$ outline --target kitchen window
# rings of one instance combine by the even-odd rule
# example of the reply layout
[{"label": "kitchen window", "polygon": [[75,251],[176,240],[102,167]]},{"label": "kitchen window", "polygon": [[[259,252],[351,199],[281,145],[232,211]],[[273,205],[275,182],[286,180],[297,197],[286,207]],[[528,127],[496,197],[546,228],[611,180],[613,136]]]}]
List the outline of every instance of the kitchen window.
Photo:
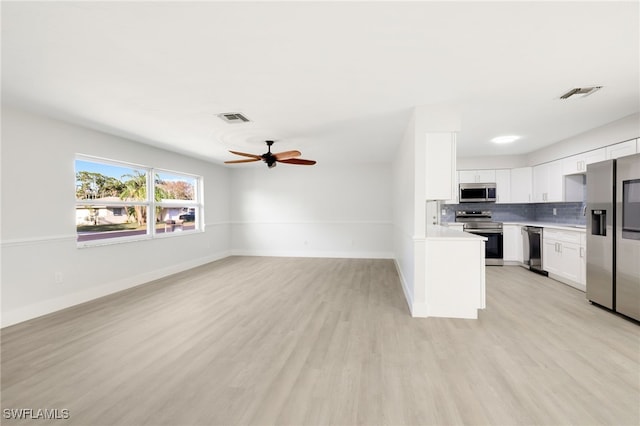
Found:
[{"label": "kitchen window", "polygon": [[199,176],[110,160],[78,155],[75,161],[76,228],[77,242],[80,247],[181,235],[201,231],[203,210],[202,195],[202,180]]}]

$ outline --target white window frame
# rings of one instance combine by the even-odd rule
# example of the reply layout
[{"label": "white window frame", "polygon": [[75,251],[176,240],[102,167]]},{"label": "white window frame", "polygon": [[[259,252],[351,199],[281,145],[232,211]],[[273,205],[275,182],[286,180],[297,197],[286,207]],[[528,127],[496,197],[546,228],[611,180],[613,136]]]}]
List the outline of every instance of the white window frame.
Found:
[{"label": "white window frame", "polygon": [[[77,241],[77,247],[82,248],[164,238],[179,237],[204,232],[204,225],[203,176],[161,168],[157,168],[133,163],[109,159],[83,154],[76,154],[74,161],[74,188],[75,186],[75,164],[76,160],[84,161],[140,170],[146,172],[147,200],[115,200],[108,203],[110,207],[118,207],[143,206],[147,209],[146,233],[132,236],[111,237],[84,241]],[[185,200],[155,201],[155,177],[157,173],[164,173],[191,178],[195,180],[194,200]],[[195,229],[182,232],[170,232],[156,233],[156,207],[185,207],[194,208],[196,212]],[[75,207],[92,205],[85,200],[76,200]],[[93,203],[102,205],[105,203]]]}]

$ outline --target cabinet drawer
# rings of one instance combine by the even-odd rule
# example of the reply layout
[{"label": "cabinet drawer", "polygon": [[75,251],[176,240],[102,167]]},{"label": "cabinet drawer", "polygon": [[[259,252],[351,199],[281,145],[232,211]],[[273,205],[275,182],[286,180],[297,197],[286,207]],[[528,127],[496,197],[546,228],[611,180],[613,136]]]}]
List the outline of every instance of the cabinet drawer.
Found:
[{"label": "cabinet drawer", "polygon": [[543,238],[552,239],[558,241],[577,244],[580,245],[581,237],[581,233],[579,232],[566,231],[548,228],[543,228]]}]

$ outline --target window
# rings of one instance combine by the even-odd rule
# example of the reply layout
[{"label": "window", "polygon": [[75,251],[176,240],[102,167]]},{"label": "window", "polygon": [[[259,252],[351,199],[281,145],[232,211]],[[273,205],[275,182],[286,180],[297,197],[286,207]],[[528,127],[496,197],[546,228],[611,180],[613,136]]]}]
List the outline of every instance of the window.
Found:
[{"label": "window", "polygon": [[109,242],[136,240],[175,235],[202,230],[201,220],[203,208],[200,192],[202,179],[198,176],[84,156],[77,156],[75,161],[76,183],[76,222],[77,240],[80,246],[103,244]]}]

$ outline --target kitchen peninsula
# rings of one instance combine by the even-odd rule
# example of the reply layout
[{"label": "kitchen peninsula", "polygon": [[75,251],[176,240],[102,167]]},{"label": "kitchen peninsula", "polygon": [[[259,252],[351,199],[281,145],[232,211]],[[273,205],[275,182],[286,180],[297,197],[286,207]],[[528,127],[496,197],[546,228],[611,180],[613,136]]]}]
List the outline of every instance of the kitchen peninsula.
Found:
[{"label": "kitchen peninsula", "polygon": [[485,308],[485,245],[486,237],[483,237],[442,226],[428,226],[426,230],[425,246],[426,266],[425,288],[426,304],[426,316],[458,318],[477,318],[477,310]]}]

